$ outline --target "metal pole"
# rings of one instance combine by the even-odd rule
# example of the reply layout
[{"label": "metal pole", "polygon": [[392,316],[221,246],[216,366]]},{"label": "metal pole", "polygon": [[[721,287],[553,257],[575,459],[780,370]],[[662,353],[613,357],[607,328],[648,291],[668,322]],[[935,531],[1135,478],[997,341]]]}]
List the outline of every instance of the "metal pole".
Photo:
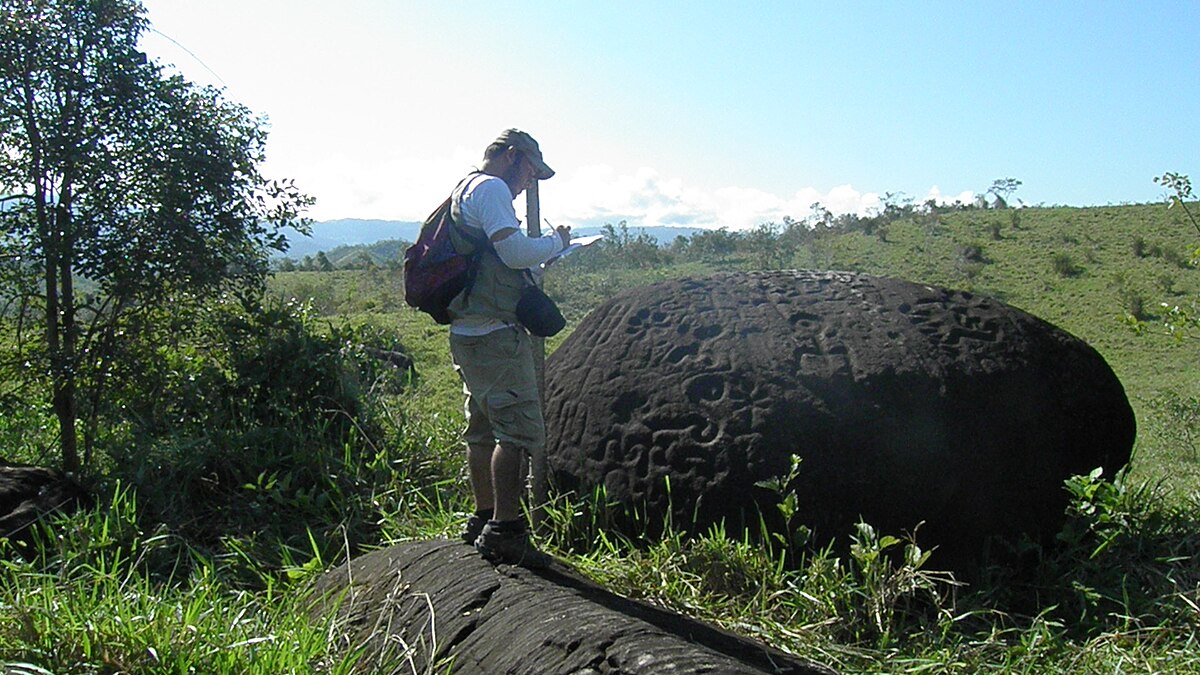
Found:
[{"label": "metal pole", "polygon": [[[538,451],[531,454],[532,492],[533,502],[531,510],[533,525],[539,529],[545,521],[544,507],[548,499],[548,490],[546,449],[544,445]],[[526,192],[526,220],[528,237],[541,237],[540,201],[539,196],[539,181],[535,180]],[[544,374],[545,346],[544,338],[531,336],[540,403],[544,416],[545,412],[545,378]],[[540,275],[537,283],[542,284]]]}]

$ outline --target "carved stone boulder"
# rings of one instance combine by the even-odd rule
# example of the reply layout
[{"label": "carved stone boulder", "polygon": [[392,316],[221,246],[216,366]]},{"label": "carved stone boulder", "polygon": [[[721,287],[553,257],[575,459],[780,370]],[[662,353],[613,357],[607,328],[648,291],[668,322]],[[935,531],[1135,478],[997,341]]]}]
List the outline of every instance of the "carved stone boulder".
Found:
[{"label": "carved stone boulder", "polygon": [[852,273],[791,271],[730,273],[668,281],[620,293],[589,314],[546,362],[547,460],[554,488],[585,493],[602,486],[610,498],[642,510],[651,528],[669,513],[677,526],[696,531],[723,519],[729,527],[758,527],[758,509],[770,520],[780,493],[758,484],[789,472],[793,454],[802,460],[789,488],[797,494],[799,511],[790,526],[805,524],[820,538],[845,540],[859,518],[888,534],[911,532],[921,522],[919,541],[962,551],[992,537],[1057,532],[1066,502],[1063,480],[1102,465],[1109,476],[1129,461],[1136,423],[1122,386],[1100,353],[1065,331],[996,299],[899,280]]}]

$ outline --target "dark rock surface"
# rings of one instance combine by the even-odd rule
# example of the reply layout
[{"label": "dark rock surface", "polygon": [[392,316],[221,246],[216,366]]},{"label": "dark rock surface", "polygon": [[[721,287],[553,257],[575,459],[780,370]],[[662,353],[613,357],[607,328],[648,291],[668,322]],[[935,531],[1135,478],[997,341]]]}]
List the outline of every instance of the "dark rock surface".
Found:
[{"label": "dark rock surface", "polygon": [[563,567],[537,572],[504,565],[493,566],[460,541],[410,541],[364,555],[323,575],[317,582],[314,614],[320,618],[336,611],[338,632],[346,636],[346,648],[363,650],[357,668],[362,672],[374,672],[391,658],[400,657],[412,664],[412,672],[443,672],[448,663],[457,674],[599,675],[605,673],[628,675],[676,673],[720,673],[724,675],[833,673],[829,669],[665,610],[617,596]]},{"label": "dark rock surface", "polygon": [[91,498],[83,488],[57,470],[41,467],[16,465],[0,462],[0,538],[7,538],[23,556],[30,553],[37,535],[35,525],[38,520],[52,513],[70,513],[81,506],[91,503]]},{"label": "dark rock surface", "polygon": [[592,312],[546,362],[548,455],[552,482],[561,490],[605,487],[610,498],[647,508],[652,521],[672,510],[675,523],[739,522],[745,507],[776,498],[755,483],[787,473],[792,453],[803,459],[795,486],[800,500],[800,520],[824,537],[845,538],[860,517],[884,532],[901,535],[925,520],[918,540],[952,549],[978,546],[985,537],[1056,532],[1066,503],[1062,480],[1102,465],[1109,476],[1129,461],[1136,425],[1122,386],[1103,358],[1085,343],[1044,321],[994,299],[859,273],[738,272],[670,281],[621,293]]}]

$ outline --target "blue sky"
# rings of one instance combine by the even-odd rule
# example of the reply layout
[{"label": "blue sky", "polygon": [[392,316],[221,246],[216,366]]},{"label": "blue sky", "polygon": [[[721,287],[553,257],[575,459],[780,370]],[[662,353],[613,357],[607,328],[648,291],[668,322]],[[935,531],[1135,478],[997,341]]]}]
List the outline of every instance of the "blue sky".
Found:
[{"label": "blue sky", "polygon": [[627,220],[631,226],[664,224],[738,228],[807,215],[815,201],[837,212],[867,212],[889,191],[922,201],[932,196],[950,200],[985,191],[998,177],[1023,181],[1015,196],[1028,204],[1098,205],[1159,200],[1163,192],[1151,180],[1167,170],[1200,175],[1200,2],[586,2],[410,2],[399,0],[205,0],[147,0],[152,28],[143,47],[196,82],[223,86],[228,97],[270,117],[267,173],[292,178],[319,201],[310,214],[317,221],[344,217],[420,220],[436,205],[500,130],[514,125],[534,134],[558,175],[541,186],[542,214],[551,223],[584,226]]}]

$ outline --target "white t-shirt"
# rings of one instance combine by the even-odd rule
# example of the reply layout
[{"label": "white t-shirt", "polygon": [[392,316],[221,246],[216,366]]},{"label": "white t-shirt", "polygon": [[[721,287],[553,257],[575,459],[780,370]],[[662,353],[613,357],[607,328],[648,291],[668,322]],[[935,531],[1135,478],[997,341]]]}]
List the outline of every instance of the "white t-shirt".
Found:
[{"label": "white t-shirt", "polygon": [[484,174],[473,174],[456,187],[452,195],[451,214],[457,222],[482,230],[490,237],[505,228],[520,228],[520,222],[516,216],[511,192],[507,184],[500,178]]},{"label": "white t-shirt", "polygon": [[[482,230],[490,238],[503,229],[517,229],[515,233],[493,245],[500,260],[507,266],[514,269],[535,268],[563,250],[562,238],[554,231],[535,239],[525,235],[516,216],[511,190],[501,178],[485,174],[473,174],[457,186],[452,194],[451,209],[454,220],[466,226]],[[459,319],[452,322],[450,330],[453,334],[473,336],[486,334],[512,325],[498,320],[484,320],[474,316],[471,320]]]}]

